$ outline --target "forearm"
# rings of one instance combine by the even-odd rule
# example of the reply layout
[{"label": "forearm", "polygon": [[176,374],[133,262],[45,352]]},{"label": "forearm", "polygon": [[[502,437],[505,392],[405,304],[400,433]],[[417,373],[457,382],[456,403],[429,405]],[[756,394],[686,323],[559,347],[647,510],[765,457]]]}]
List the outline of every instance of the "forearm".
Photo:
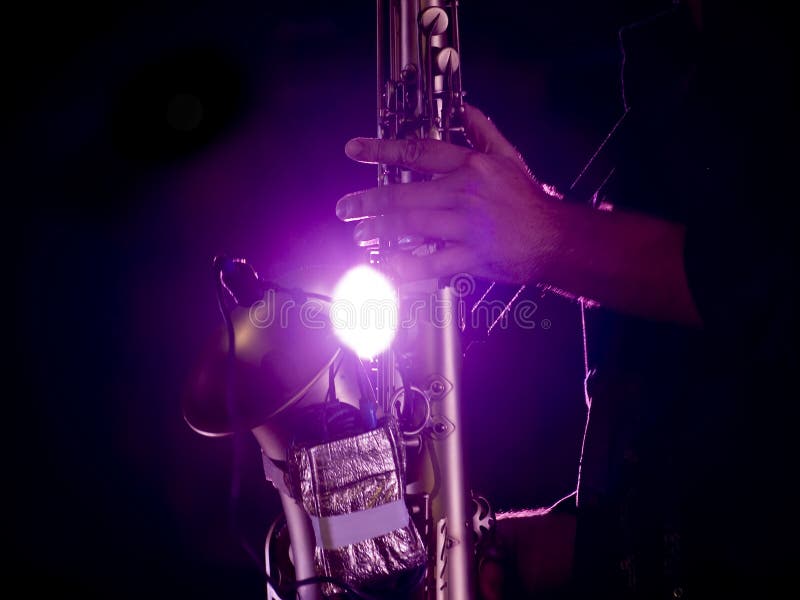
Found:
[{"label": "forearm", "polygon": [[639,214],[619,211],[599,211],[576,205],[560,204],[558,210],[561,222],[559,239],[541,272],[542,282],[576,295],[586,297],[617,311],[646,318],[699,326],[702,322],[690,292],[684,267],[683,253],[685,229],[682,225]]}]

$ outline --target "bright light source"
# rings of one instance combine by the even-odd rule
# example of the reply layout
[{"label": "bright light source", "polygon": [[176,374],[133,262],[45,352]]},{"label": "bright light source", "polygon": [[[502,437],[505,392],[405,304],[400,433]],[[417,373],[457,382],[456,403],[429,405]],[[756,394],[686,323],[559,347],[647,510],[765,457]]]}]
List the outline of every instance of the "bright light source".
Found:
[{"label": "bright light source", "polygon": [[360,358],[373,358],[390,346],[396,334],[398,320],[397,295],[394,287],[386,276],[375,269],[363,264],[348,271],[338,282],[334,291],[330,312],[330,319],[336,334],[343,344],[352,349]]}]

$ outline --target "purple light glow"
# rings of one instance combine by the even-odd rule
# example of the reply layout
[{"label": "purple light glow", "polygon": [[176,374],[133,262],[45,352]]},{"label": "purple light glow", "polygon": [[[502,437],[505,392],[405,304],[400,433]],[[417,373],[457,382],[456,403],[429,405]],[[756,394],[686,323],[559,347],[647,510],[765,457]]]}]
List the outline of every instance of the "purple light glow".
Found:
[{"label": "purple light glow", "polygon": [[350,270],[338,281],[333,294],[334,299],[330,311],[330,317],[335,333],[342,343],[353,350],[362,358],[372,358],[389,348],[396,334],[398,324],[397,296],[395,288],[383,274],[368,265],[361,265]]}]

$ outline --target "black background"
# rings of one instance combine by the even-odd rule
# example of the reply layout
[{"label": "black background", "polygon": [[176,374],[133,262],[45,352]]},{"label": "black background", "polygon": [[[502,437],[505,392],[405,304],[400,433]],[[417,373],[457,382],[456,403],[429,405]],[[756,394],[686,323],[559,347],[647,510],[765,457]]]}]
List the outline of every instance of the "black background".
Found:
[{"label": "black background", "polygon": [[[178,399],[198,347],[218,325],[209,261],[219,251],[245,256],[260,269],[276,272],[299,265],[326,264],[342,271],[362,258],[350,241],[351,227],[336,221],[332,207],[342,194],[372,185],[374,170],[349,162],[341,151],[348,137],[374,134],[374,4],[370,2],[168,2],[20,5],[6,13],[2,52],[3,200],[9,367],[4,394],[6,523],[11,535],[3,535],[12,576],[31,594],[72,591],[83,597],[262,597],[259,572],[239,542],[258,548],[278,508],[274,491],[262,479],[256,442],[242,437],[243,461],[234,467],[233,440],[199,437],[184,424]],[[539,178],[562,185],[569,182],[620,113],[618,26],[669,4],[655,1],[465,2],[461,11],[463,78],[469,101],[482,108],[520,149]],[[549,503],[572,490],[583,422],[582,367],[577,309],[562,300],[530,294],[539,304],[536,329],[499,331],[466,358],[468,467],[472,484],[502,509]],[[232,473],[242,476],[237,532],[228,516]],[[173,104],[188,96],[203,106],[202,120],[190,130],[191,113]]]}]

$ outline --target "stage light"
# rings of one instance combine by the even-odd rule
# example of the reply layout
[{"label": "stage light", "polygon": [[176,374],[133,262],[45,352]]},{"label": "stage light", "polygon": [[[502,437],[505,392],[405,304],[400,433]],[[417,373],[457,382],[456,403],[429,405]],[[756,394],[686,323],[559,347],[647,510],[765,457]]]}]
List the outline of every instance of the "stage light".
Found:
[{"label": "stage light", "polygon": [[362,358],[372,358],[389,348],[397,332],[398,315],[396,290],[388,278],[377,270],[367,265],[361,265],[352,269],[345,274],[336,285],[330,310],[330,319],[338,339]]}]

